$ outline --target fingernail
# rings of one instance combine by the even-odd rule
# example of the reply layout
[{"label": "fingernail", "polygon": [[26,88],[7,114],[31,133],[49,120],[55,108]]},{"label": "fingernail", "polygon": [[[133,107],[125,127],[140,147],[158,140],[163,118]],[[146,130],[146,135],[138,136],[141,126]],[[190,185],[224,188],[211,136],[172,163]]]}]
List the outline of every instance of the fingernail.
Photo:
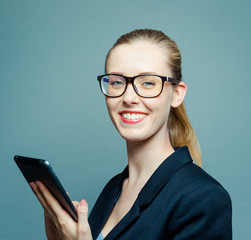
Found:
[{"label": "fingernail", "polygon": [[87,204],[85,199],[82,199],[80,203],[81,206],[86,206]]},{"label": "fingernail", "polygon": [[40,185],[42,184],[38,181],[35,182],[38,187],[42,186]]},{"label": "fingernail", "polygon": [[34,186],[34,182],[30,182],[29,184],[32,189]]}]

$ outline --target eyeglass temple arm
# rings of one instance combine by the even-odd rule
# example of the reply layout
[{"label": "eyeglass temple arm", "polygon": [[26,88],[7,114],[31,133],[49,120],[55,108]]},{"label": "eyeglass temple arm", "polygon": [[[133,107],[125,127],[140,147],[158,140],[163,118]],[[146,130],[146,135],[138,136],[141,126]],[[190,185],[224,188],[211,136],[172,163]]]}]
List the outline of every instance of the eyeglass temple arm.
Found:
[{"label": "eyeglass temple arm", "polygon": [[176,85],[180,83],[181,81],[174,78],[169,77],[168,76],[167,81],[172,83]]}]

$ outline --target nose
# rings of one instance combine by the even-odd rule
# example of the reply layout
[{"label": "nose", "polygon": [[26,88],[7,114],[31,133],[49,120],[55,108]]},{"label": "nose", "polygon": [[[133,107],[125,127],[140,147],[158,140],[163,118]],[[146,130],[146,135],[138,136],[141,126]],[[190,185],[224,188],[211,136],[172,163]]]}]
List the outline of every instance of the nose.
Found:
[{"label": "nose", "polygon": [[135,91],[133,87],[132,83],[128,83],[127,89],[126,90],[122,96],[123,98],[123,102],[128,105],[133,104],[138,104],[139,102],[139,97]]}]

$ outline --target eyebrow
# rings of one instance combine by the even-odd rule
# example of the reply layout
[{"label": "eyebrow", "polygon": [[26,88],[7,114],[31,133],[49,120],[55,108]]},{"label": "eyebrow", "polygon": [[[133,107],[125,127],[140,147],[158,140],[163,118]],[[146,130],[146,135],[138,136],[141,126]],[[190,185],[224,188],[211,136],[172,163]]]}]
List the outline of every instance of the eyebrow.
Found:
[{"label": "eyebrow", "polygon": [[[150,74],[157,75],[157,73],[153,72],[143,72],[136,74],[139,75]],[[120,72],[112,72],[110,73],[106,73],[109,74],[116,74],[126,76],[122,73]]]}]

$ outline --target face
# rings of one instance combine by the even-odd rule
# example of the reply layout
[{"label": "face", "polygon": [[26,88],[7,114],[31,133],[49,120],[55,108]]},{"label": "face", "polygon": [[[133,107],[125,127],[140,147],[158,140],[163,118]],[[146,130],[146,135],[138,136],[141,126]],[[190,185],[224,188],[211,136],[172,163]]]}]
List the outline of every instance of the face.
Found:
[{"label": "face", "polygon": [[[171,105],[179,105],[183,99],[178,104],[177,99],[178,95],[177,90],[171,83],[165,82],[162,93],[157,98],[143,98],[137,95],[130,83],[122,96],[115,98],[106,97],[106,103],[110,117],[116,128],[123,138],[128,141],[143,141],[155,137],[168,137],[167,122]],[[130,77],[142,74],[156,74],[158,75],[172,77],[172,73],[167,64],[168,60],[163,50],[160,46],[144,41],[140,41],[129,44],[123,44],[113,49],[108,60],[107,67],[107,74],[115,73]]]}]

